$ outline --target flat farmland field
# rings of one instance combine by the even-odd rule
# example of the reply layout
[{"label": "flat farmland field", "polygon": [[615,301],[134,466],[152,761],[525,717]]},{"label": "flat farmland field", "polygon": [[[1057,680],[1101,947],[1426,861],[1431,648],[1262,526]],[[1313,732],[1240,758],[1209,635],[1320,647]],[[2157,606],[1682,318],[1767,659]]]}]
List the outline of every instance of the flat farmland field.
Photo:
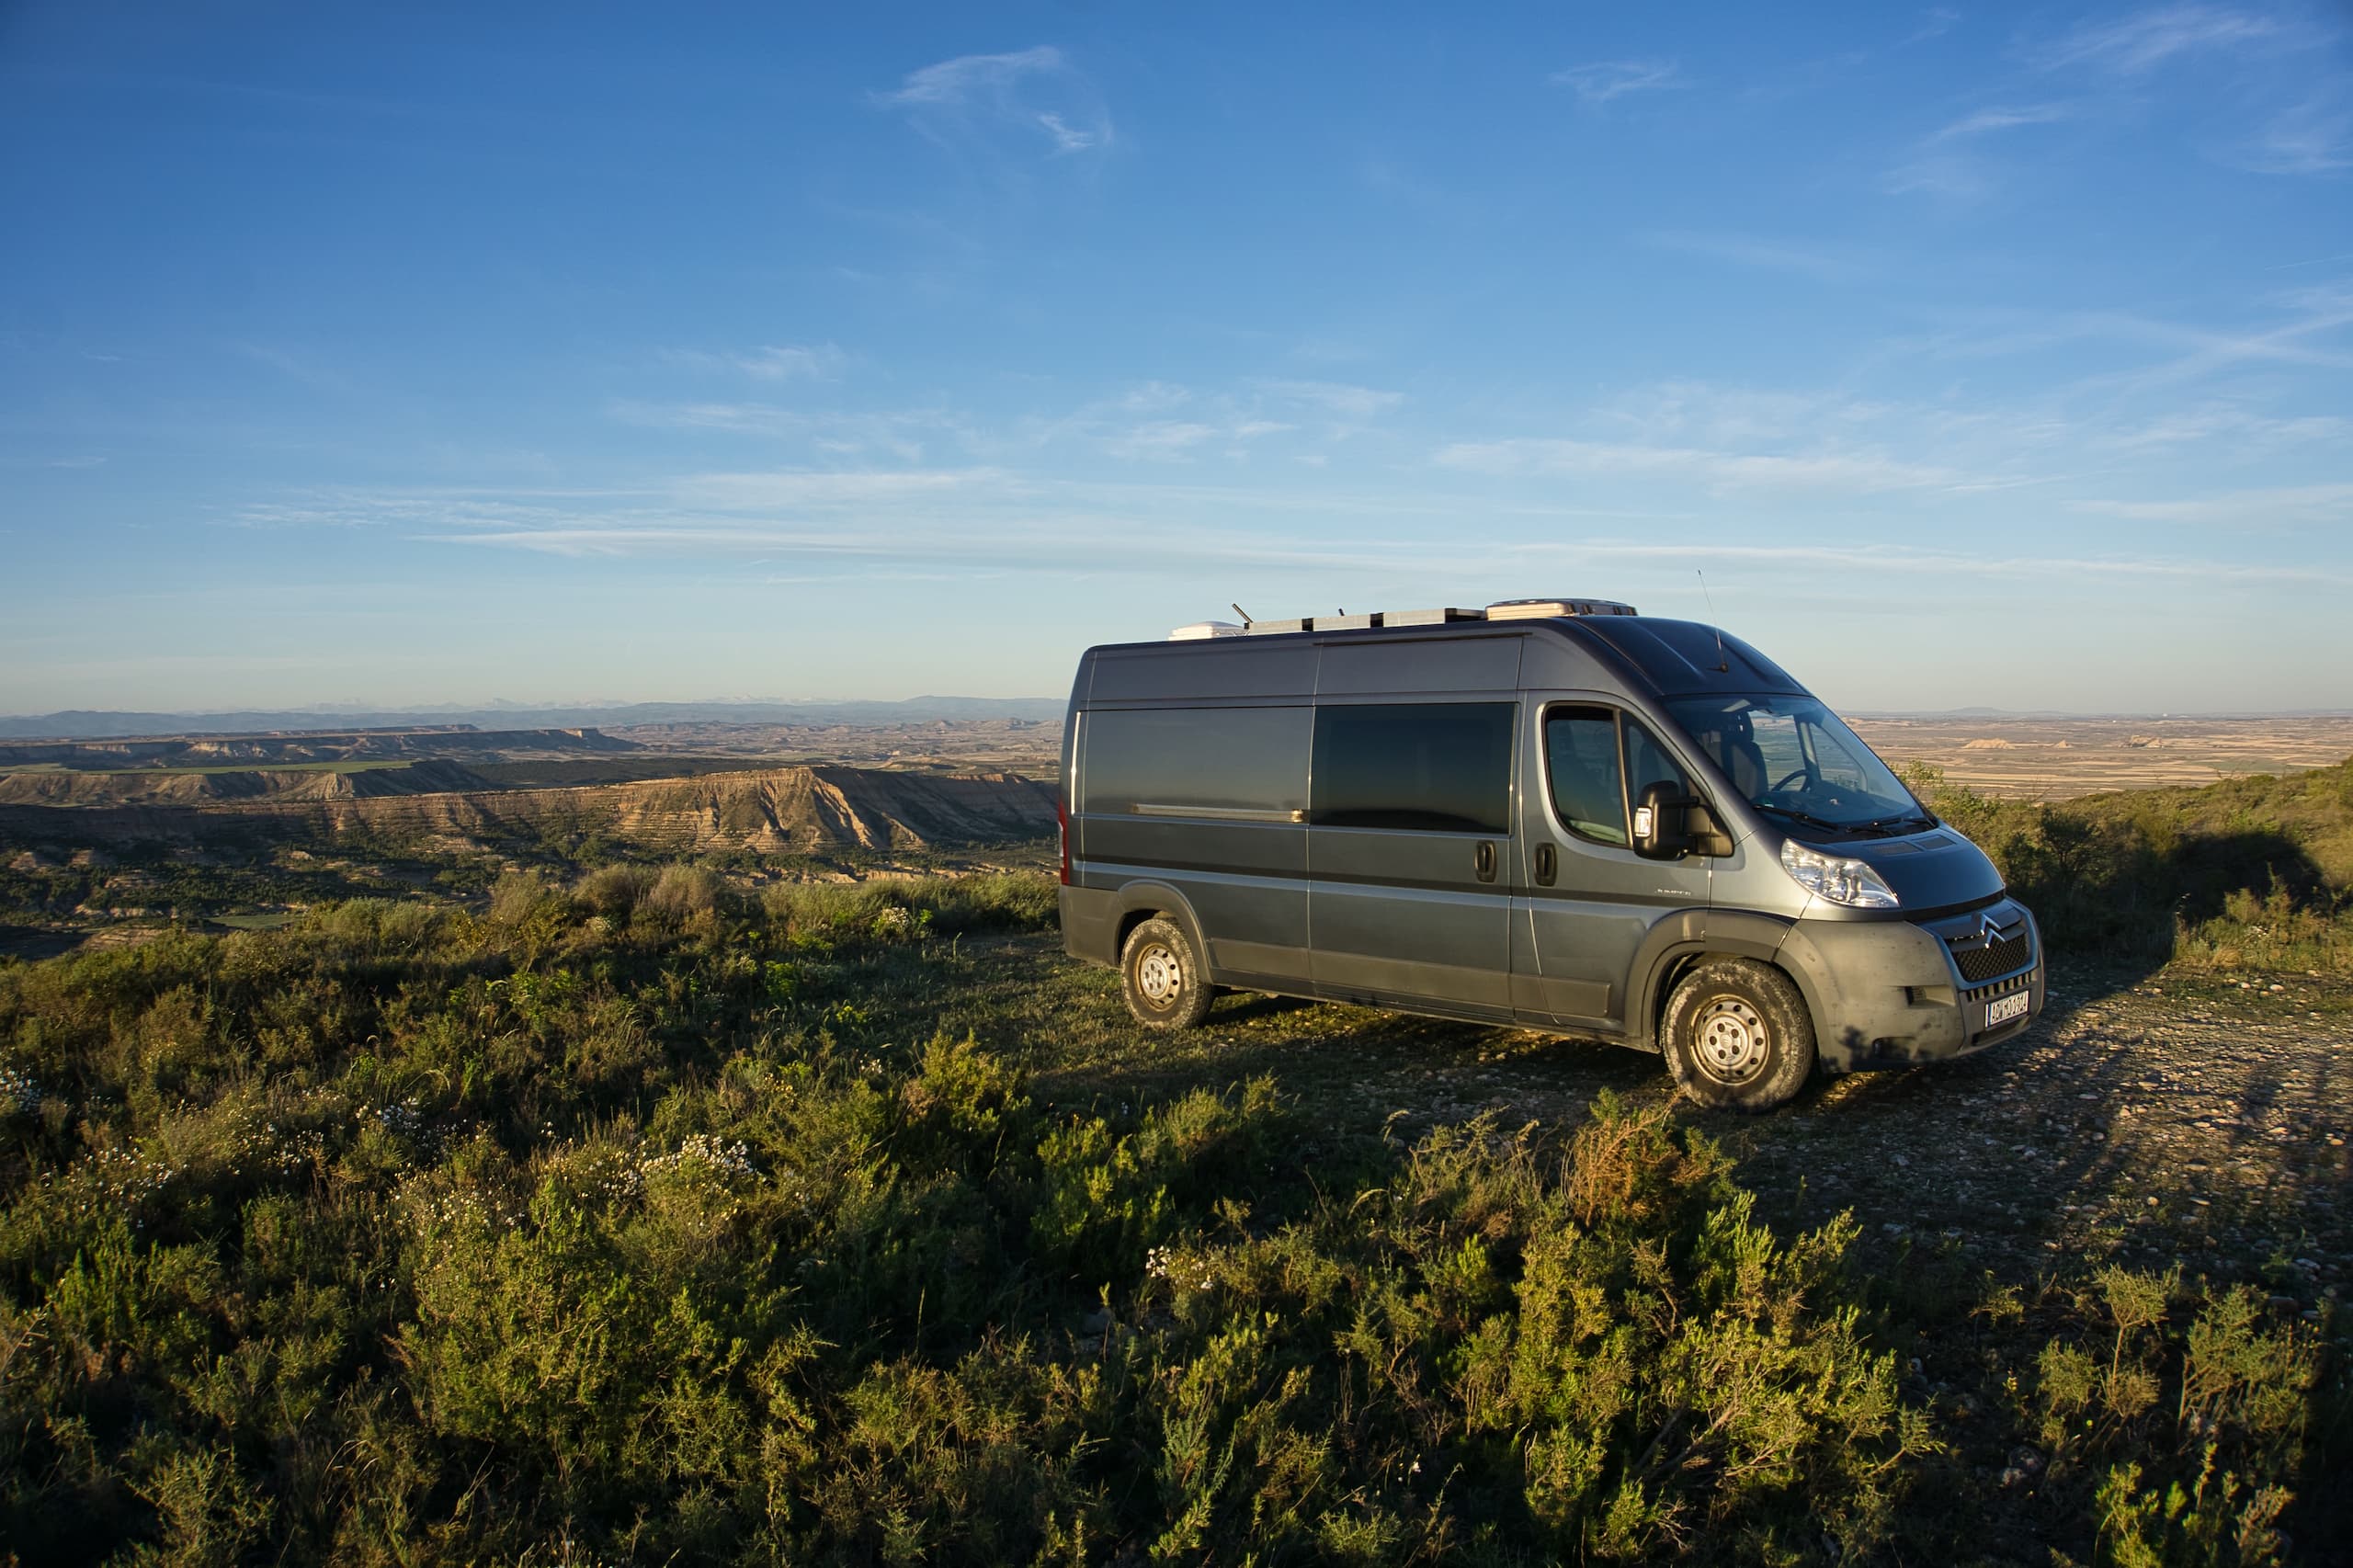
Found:
[{"label": "flat farmland field", "polygon": [[2333,765],[2353,754],[2353,714],[2313,717],[2077,717],[2044,718],[1942,716],[1848,718],[1854,729],[1893,766],[1922,763],[1942,770],[1948,782],[2001,798],[2053,801],[2119,790],[2213,784],[2222,778],[2284,773]]}]

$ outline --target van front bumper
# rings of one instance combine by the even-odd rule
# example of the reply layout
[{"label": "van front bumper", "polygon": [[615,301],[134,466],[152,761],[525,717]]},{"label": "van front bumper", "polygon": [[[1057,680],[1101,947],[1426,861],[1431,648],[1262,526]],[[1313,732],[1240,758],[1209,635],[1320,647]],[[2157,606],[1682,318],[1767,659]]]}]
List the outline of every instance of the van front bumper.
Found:
[{"label": "van front bumper", "polygon": [[[1818,1058],[1830,1073],[1899,1066],[1962,1056],[2005,1041],[2028,1029],[2042,1011],[2045,998],[2045,960],[2039,929],[2024,907],[2007,899],[1963,916],[1928,923],[1817,920],[1795,921],[1777,958],[1799,981],[1813,1013]],[[1976,984],[1964,978],[1954,944],[1967,949],[1972,933],[1985,921],[2006,926],[2023,921],[2029,964]],[[1991,1022],[1995,1011],[2014,1012],[2020,994],[2027,997],[2024,1013]]]}]

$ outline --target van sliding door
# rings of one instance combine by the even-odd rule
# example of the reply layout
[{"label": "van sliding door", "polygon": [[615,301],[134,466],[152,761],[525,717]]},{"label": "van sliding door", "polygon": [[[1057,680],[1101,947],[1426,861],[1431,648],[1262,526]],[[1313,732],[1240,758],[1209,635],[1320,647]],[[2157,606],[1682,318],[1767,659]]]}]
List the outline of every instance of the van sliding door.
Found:
[{"label": "van sliding door", "polygon": [[1392,1003],[1474,1017],[1509,1017],[1510,828],[1517,702],[1488,700],[1353,701],[1320,699],[1315,713],[1308,830],[1309,916],[1315,990],[1325,997],[1375,1004]]}]

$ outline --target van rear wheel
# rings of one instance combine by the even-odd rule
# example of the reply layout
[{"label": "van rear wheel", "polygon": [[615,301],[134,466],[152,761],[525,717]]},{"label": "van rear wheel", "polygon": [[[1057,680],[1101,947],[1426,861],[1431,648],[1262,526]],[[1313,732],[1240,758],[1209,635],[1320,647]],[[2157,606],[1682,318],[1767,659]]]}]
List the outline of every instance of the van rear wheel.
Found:
[{"label": "van rear wheel", "polygon": [[1126,1003],[1134,1017],[1148,1028],[1165,1029],[1189,1028],[1201,1023],[1209,1010],[1213,994],[1189,937],[1175,921],[1155,916],[1136,926],[1122,948],[1120,965]]},{"label": "van rear wheel", "polygon": [[1802,994],[1785,972],[1753,960],[1726,958],[1702,962],[1679,983],[1670,997],[1663,1022],[1661,1045],[1670,1074],[1684,1095],[1711,1108],[1756,1113],[1775,1109],[1796,1096],[1816,1062],[1812,1018]]}]

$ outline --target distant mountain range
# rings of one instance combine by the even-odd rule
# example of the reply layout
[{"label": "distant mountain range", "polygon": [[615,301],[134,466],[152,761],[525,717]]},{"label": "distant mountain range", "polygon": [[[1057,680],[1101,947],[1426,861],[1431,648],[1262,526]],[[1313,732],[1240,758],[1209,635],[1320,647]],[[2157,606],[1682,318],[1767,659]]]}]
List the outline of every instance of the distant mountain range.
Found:
[{"label": "distant mountain range", "polygon": [[477,710],[430,708],[373,711],[347,708],[186,713],[71,710],[34,716],[0,717],[0,738],[63,740],[267,732],[471,726],[500,730],[612,727],[645,724],[722,723],[866,726],[947,721],[1061,720],[1066,704],[1059,698],[1004,699],[927,696],[897,701],[662,702],[537,707],[500,704]]}]

